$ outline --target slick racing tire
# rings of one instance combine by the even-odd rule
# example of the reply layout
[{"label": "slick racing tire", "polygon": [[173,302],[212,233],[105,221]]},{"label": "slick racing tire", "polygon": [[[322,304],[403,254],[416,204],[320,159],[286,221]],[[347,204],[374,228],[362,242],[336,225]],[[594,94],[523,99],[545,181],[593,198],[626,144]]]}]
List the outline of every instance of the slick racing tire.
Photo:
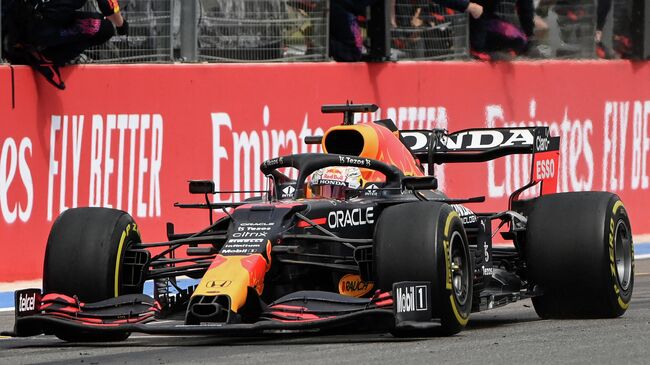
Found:
[{"label": "slick racing tire", "polygon": [[634,256],[631,227],[626,209],[617,195],[605,192],[576,192],[549,195],[538,198],[533,202],[528,218],[525,249],[529,280],[541,290],[543,295],[531,298],[535,309],[540,318],[608,318],[621,316],[628,308],[632,295],[634,283]]},{"label": "slick racing tire", "polygon": [[[461,331],[467,323],[472,306],[472,271],[467,238],[461,220],[456,212],[447,204],[436,202],[412,202],[389,207],[383,211],[377,222],[375,236],[375,276],[379,289],[391,291],[393,283],[404,281],[431,281],[433,318],[440,318],[441,326],[434,334],[452,335]],[[394,333],[396,336],[412,334]]]},{"label": "slick racing tire", "polygon": [[[45,253],[43,280],[43,293],[58,293],[70,296],[77,296],[80,301],[88,303],[96,302],[125,294],[142,293],[142,286],[125,286],[125,279],[128,274],[123,272],[123,264],[126,250],[132,245],[141,242],[139,231],[132,217],[125,212],[113,209],[88,207],[68,209],[56,219],[50,232]],[[57,337],[70,341],[113,341],[126,339],[129,334],[103,334],[54,331]]]}]

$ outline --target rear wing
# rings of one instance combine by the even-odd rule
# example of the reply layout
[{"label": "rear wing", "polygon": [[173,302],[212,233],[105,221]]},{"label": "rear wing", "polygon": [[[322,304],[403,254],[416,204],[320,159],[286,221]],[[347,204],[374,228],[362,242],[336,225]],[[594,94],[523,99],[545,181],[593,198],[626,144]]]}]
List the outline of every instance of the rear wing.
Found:
[{"label": "rear wing", "polygon": [[443,130],[405,130],[399,131],[400,138],[413,154],[421,163],[436,164],[466,162],[484,162],[508,155],[519,154],[532,154],[531,179],[527,187],[531,186],[537,183],[542,183],[542,194],[546,194],[556,192],[559,155],[560,137],[550,137],[549,127],[523,127],[519,128],[467,129],[448,134]]},{"label": "rear wing", "polygon": [[[415,157],[424,163],[482,162],[513,154],[529,154],[546,151],[553,147],[557,150],[559,146],[559,137],[550,137],[548,127],[532,127],[528,128],[467,129],[448,134],[441,130],[401,130],[400,135],[404,144],[409,148]],[[431,157],[435,161],[430,161]]]}]

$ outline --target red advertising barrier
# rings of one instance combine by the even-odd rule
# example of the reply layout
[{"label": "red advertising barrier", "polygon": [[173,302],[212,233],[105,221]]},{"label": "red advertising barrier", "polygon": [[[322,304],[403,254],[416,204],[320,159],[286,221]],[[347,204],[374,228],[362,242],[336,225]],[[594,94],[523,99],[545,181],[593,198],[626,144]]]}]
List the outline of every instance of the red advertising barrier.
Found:
[{"label": "red advertising barrier", "polygon": [[[558,191],[607,190],[618,193],[629,208],[634,233],[650,233],[650,220],[645,206],[650,200],[650,132],[647,125],[650,112],[650,64],[619,62],[470,63],[425,63],[337,64],[80,66],[67,68],[63,74],[69,89],[60,92],[24,67],[15,67],[13,93],[10,68],[0,68],[0,282],[40,278],[45,245],[51,224],[61,211],[76,206],[104,206],[128,210],[140,225],[144,240],[164,240],[165,222],[174,221],[179,232],[197,229],[207,224],[206,212],[174,209],[173,202],[199,202],[200,198],[188,195],[187,179],[215,179],[219,190],[263,189],[264,181],[256,168],[263,160],[281,154],[313,151],[316,147],[302,144],[303,136],[321,134],[325,128],[339,123],[340,116],[320,114],[320,104],[345,102],[376,103],[382,108],[373,115],[364,115],[361,119],[392,118],[400,128],[445,128],[452,130],[474,127],[549,125],[552,134],[561,136]],[[530,180],[530,156],[510,156],[490,163],[451,165],[436,170],[443,188],[453,197],[486,195],[485,210],[505,209],[509,193]],[[246,194],[220,194],[215,200],[230,201],[246,198]]]}]

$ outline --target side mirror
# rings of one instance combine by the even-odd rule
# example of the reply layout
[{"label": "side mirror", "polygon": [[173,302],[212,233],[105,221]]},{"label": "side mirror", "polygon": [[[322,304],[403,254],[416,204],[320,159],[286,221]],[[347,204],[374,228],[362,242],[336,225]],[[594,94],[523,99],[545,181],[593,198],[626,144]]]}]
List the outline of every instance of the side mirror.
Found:
[{"label": "side mirror", "polygon": [[407,176],[402,179],[402,188],[409,190],[433,190],[437,189],[438,185],[437,179],[432,176],[427,176],[419,177]]},{"label": "side mirror", "polygon": [[189,190],[190,194],[213,194],[215,191],[215,183],[210,180],[189,180]]}]

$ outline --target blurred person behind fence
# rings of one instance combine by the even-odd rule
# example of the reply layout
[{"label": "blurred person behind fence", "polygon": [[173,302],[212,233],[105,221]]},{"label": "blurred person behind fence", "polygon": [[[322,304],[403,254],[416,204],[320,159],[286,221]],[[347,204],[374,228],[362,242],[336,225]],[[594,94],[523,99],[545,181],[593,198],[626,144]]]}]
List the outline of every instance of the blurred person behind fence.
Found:
[{"label": "blurred person behind fence", "polygon": [[456,17],[458,13],[468,13],[475,18],[480,17],[483,11],[482,6],[466,0],[391,0],[392,15],[390,19],[392,27],[392,43],[396,57],[405,52],[411,58],[424,58],[439,57],[454,53],[453,48],[457,46],[453,40],[461,34],[465,34],[463,29],[458,34],[454,34],[454,29],[450,25],[452,21],[450,17]]},{"label": "blurred person behind fence", "polygon": [[532,0],[516,0],[517,11],[521,28],[502,18],[496,13],[502,0],[475,0],[478,4],[482,6],[484,11],[480,18],[470,19],[470,43],[472,50],[472,55],[476,58],[482,60],[498,60],[511,59],[518,55],[521,55],[529,52],[532,39],[534,35],[534,8]]},{"label": "blurred person behind fence", "polygon": [[[422,25],[421,13],[432,3],[460,12],[464,12],[468,13],[474,18],[480,17],[483,12],[483,7],[475,2],[464,0],[391,0],[393,12],[391,16],[391,23],[393,27],[414,26],[418,26]],[[409,24],[403,23],[405,19],[409,19]],[[408,14],[404,12],[410,12]]]},{"label": "blurred person behind fence", "polygon": [[363,45],[363,40],[361,27],[357,18],[365,15],[367,7],[374,4],[377,0],[331,0],[330,7],[329,51],[330,55],[335,61],[350,62],[360,61],[362,57]]},{"label": "blurred person behind fence", "polygon": [[47,80],[59,89],[64,89],[65,85],[58,69],[78,57],[87,48],[105,43],[115,34],[126,35],[128,31],[128,24],[121,15],[118,0],[96,0],[101,13],[79,11],[89,0],[3,0],[3,46],[6,58],[12,63],[29,65],[44,76]]},{"label": "blurred person behind fence", "polygon": [[[593,20],[586,9],[593,4],[593,0],[541,0],[537,9],[537,14],[543,17],[548,17],[549,9],[552,8],[557,15],[557,22],[560,29],[560,35],[564,48],[558,49],[558,55],[568,55],[578,52],[565,43],[568,42],[572,32],[578,32],[580,28],[574,26],[582,24],[590,26]],[[615,56],[611,49],[605,47],[602,41],[602,32],[608,15],[612,6],[612,0],[597,0],[596,17],[596,29],[593,37],[596,44],[597,55],[601,58],[614,58]],[[620,30],[622,27],[618,27],[614,32],[616,37],[625,32]],[[629,23],[622,25],[626,27]],[[619,51],[621,54],[625,51]]]},{"label": "blurred person behind fence", "polygon": [[[397,5],[407,3],[434,3],[459,12],[466,12],[470,14],[470,43],[472,55],[476,58],[483,60],[489,60],[510,59],[517,55],[529,52],[530,41],[534,36],[534,11],[533,0],[516,0],[517,10],[522,29],[498,16],[497,10],[501,0],[433,0],[429,1],[421,0],[397,0]],[[415,25],[421,22],[419,18],[422,11],[416,11],[410,25]],[[394,25],[400,25],[393,20]]]}]

